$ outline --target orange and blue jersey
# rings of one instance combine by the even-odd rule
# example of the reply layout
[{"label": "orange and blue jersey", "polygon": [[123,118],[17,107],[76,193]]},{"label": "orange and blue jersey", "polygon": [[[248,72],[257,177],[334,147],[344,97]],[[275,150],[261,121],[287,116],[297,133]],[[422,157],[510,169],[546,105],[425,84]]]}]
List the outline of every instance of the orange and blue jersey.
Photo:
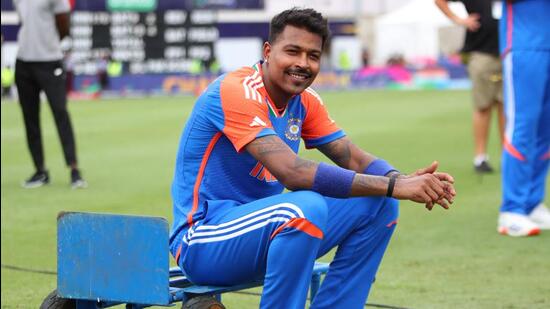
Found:
[{"label": "orange and blue jersey", "polygon": [[251,67],[245,67],[238,70],[221,76],[213,82],[208,87],[197,100],[181,137],[177,155],[175,172],[172,188],[174,222],[171,235],[171,250],[175,255],[182,232],[206,215],[206,211],[215,211],[217,207],[230,204],[239,205],[282,193],[284,187],[262,164],[244,150],[245,146],[255,139],[269,135],[278,135],[295,153],[299,151],[300,139],[304,140],[306,148],[312,148],[339,139],[345,135],[330,117],[319,95],[310,88],[292,98],[284,110],[278,110],[269,97],[262,81],[261,62]]}]

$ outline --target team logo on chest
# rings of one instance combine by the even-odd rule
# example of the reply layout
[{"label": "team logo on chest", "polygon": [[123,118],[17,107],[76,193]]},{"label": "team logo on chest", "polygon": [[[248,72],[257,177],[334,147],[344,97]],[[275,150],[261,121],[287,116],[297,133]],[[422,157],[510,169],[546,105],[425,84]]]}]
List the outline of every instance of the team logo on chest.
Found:
[{"label": "team logo on chest", "polygon": [[296,141],[300,138],[300,134],[301,124],[302,120],[297,118],[289,118],[285,132],[285,137],[290,140],[292,141]]}]

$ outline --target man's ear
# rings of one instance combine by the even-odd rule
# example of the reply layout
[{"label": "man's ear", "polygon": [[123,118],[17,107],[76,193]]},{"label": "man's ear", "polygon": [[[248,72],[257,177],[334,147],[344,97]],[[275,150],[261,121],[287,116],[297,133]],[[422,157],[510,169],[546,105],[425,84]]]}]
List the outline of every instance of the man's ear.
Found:
[{"label": "man's ear", "polygon": [[270,43],[266,41],[263,45],[263,56],[264,62],[268,62],[269,57],[270,55],[271,50],[271,46]]}]

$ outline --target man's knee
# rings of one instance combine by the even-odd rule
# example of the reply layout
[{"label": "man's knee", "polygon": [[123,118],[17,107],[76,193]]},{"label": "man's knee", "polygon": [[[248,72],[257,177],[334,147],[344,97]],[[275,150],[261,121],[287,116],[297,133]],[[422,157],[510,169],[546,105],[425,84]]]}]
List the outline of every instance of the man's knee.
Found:
[{"label": "man's knee", "polygon": [[376,218],[383,221],[381,223],[389,227],[394,227],[397,222],[399,215],[399,203],[397,199],[384,197],[382,205]]},{"label": "man's knee", "polygon": [[399,215],[399,200],[392,198],[380,196],[376,197],[366,197],[361,199],[365,201],[361,203],[366,207],[360,207],[364,212],[368,219],[368,224],[372,224],[372,222],[380,222],[380,224],[392,224],[392,225],[396,223]]},{"label": "man's knee", "polygon": [[67,107],[66,109],[66,104],[63,104],[63,102],[54,102],[56,103],[52,103],[51,106],[52,113],[56,119],[63,120],[67,119],[69,117]]},{"label": "man's knee", "polygon": [[300,209],[301,214],[300,215],[324,232],[327,220],[328,214],[327,202],[323,196],[315,192],[311,191],[298,191],[290,194],[292,198],[288,201],[293,204]]}]

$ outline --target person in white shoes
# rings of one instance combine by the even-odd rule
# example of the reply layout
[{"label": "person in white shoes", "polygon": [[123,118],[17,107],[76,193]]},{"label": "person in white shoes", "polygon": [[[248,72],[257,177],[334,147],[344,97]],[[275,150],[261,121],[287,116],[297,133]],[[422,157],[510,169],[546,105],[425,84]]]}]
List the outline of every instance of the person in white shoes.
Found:
[{"label": "person in white shoes", "polygon": [[512,236],[529,236],[539,234],[541,230],[550,229],[550,211],[543,204],[550,159],[550,0],[533,0],[517,1],[509,0],[503,3],[500,33],[500,44],[503,62],[504,91],[506,123],[502,161],[502,179],[503,197],[497,229],[502,234]]},{"label": "person in white shoes", "polygon": [[517,237],[522,236],[529,236],[538,235],[541,229],[550,230],[550,212],[546,206],[541,203],[527,216],[522,214],[511,212],[503,212],[499,215],[498,228],[500,234]]},{"label": "person in white shoes", "polygon": [[533,222],[538,225],[539,229],[549,230],[550,228],[550,211],[545,205],[541,203],[529,214],[528,218]]}]

